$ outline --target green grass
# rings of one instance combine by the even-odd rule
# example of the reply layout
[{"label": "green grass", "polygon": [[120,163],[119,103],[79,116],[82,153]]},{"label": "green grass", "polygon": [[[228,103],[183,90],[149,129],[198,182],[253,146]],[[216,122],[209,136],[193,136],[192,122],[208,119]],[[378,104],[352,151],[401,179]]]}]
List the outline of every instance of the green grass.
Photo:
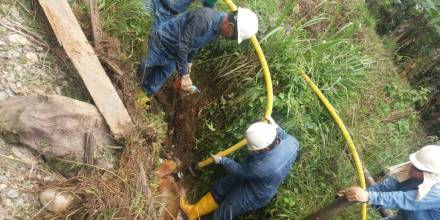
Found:
[{"label": "green grass", "polygon": [[119,38],[124,52],[129,60],[133,62],[138,62],[139,58],[146,54],[146,45],[148,32],[151,28],[152,17],[143,10],[142,0],[128,0],[124,1],[114,0],[99,0],[99,4],[101,20],[101,24],[104,30],[111,35]]},{"label": "green grass", "polygon": [[[345,152],[345,142],[330,116],[299,75],[299,70],[303,69],[308,73],[335,107],[349,129],[366,165],[374,175],[386,166],[406,160],[409,153],[422,144],[417,137],[424,134],[416,134],[418,116],[413,110],[415,103],[424,101],[427,93],[424,89],[411,89],[397,74],[387,50],[374,32],[375,19],[370,16],[362,1],[300,1],[279,1],[275,0],[261,1],[241,0],[238,5],[253,8],[260,16],[260,31],[258,35],[271,70],[275,97],[273,117],[290,133],[297,137],[301,143],[301,157],[287,179],[280,188],[276,198],[262,212],[269,219],[299,219],[333,200],[335,192],[339,189],[356,184],[356,176],[349,157]],[[198,55],[194,68],[195,83],[214,97],[216,101],[201,110],[199,120],[199,129],[194,154],[199,159],[233,144],[243,137],[243,133],[248,125],[262,118],[266,100],[261,68],[253,49],[248,41],[237,46],[235,42],[221,40],[203,49]],[[110,0],[100,0],[104,29],[120,38],[130,59],[135,62],[145,52],[145,43],[151,20],[137,0],[122,1]],[[192,193],[196,198],[207,191],[219,174],[212,169],[207,169],[194,188]],[[354,219],[360,210],[356,207],[342,214],[341,219]],[[407,115],[395,118],[390,117],[401,111],[409,111]],[[248,152],[243,150],[231,156],[239,159]],[[241,219],[256,219],[257,214],[251,213]],[[220,0],[218,8],[226,10],[225,6]],[[378,215],[371,209],[369,213],[375,219]]]},{"label": "green grass", "polygon": [[[409,109],[413,109],[415,102],[423,101],[426,94],[426,90],[413,90],[397,76],[392,64],[380,41],[373,32],[374,21],[368,14],[361,1],[347,1],[340,3],[323,1],[304,12],[296,2],[293,7],[300,8],[287,13],[279,8],[291,8],[291,3],[275,1],[266,1],[264,5],[240,1],[256,10],[261,18],[262,28],[259,34],[259,39],[264,39],[262,46],[268,60],[273,80],[275,99],[273,117],[290,133],[295,135],[301,142],[301,156],[293,171],[280,188],[277,197],[265,210],[265,217],[272,219],[298,219],[333,200],[335,192],[339,189],[356,184],[357,180],[350,158],[345,152],[345,142],[330,116],[299,75],[299,70],[303,69],[310,75],[330,101],[335,106],[351,132],[367,167],[375,174],[384,167],[407,159],[409,152],[419,145],[413,132],[417,127],[418,116],[414,113],[390,122],[384,123],[384,119],[393,112]],[[200,62],[196,68],[196,74],[214,74],[210,78],[216,80],[214,86],[207,89],[218,95],[218,101],[202,112],[197,148],[200,155],[216,152],[235,143],[242,137],[247,126],[254,121],[260,120],[264,112],[265,98],[261,69],[252,49],[247,42],[237,48],[234,43],[221,41],[203,50],[199,57]],[[351,219],[359,213],[357,209],[343,214],[342,219]],[[213,172],[208,172],[200,185],[210,185],[213,179],[208,177]],[[256,219],[252,214],[242,219]],[[199,194],[207,188],[197,188]],[[231,156],[239,158],[244,152]],[[407,99],[415,95],[416,99]]]}]

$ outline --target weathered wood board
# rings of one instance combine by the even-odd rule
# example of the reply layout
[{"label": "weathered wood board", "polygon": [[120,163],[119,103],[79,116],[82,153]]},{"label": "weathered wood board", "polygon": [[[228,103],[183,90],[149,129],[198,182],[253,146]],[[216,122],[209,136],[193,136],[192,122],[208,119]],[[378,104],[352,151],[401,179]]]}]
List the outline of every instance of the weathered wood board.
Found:
[{"label": "weathered wood board", "polygon": [[132,121],[127,111],[101,64],[98,58],[85,36],[67,1],[68,0],[38,0],[45,13],[59,42],[64,48],[82,79],[97,107],[100,111],[109,126],[112,133],[116,139],[120,139],[127,135],[133,126]]}]

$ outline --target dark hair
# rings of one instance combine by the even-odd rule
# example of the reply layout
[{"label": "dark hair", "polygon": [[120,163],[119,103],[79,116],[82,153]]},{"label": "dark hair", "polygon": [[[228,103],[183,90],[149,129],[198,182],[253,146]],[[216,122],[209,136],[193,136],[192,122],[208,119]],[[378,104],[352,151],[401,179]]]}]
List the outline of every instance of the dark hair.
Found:
[{"label": "dark hair", "polygon": [[234,32],[232,38],[232,39],[237,40],[238,38],[238,34],[237,19],[237,15],[238,11],[237,10],[233,12],[228,14],[227,17],[229,22],[233,23],[234,27]]},{"label": "dark hair", "polygon": [[273,149],[278,146],[279,142],[280,144],[280,139],[278,135],[277,135],[272,143],[268,146],[267,147],[260,150],[257,150],[257,152],[264,152],[269,151]]},{"label": "dark hair", "polygon": [[270,150],[274,148],[279,144],[280,140],[281,139],[277,136],[279,135],[277,135],[274,140],[274,141],[266,148]]}]

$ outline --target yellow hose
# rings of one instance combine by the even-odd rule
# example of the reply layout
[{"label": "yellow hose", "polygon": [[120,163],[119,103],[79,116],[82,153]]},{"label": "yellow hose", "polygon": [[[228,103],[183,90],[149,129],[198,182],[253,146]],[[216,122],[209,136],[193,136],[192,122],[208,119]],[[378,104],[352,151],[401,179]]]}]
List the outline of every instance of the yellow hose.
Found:
[{"label": "yellow hose", "polygon": [[[319,98],[326,108],[335,121],[340,130],[347,142],[355,167],[358,177],[358,181],[361,188],[366,189],[366,184],[362,164],[357,151],[355,147],[351,137],[344,124],[338,115],[333,107],[318,88],[309,77],[305,74],[303,70],[299,70],[304,79],[313,91]],[[367,204],[363,202],[362,206],[361,217],[362,220],[366,220],[367,210]]]},{"label": "yellow hose", "polygon": [[[334,119],[341,131],[348,144],[352,157],[354,161],[358,177],[359,183],[362,189],[366,189],[366,185],[361,161],[351,138],[344,124],[331,105],[319,89],[301,69],[301,73],[306,81],[313,91],[320,99]],[[273,93],[271,77],[267,62],[257,38],[254,36],[250,39],[255,49],[262,66],[266,87],[267,99],[265,117],[271,116],[273,105]],[[218,153],[217,155],[222,156],[226,156],[240,149],[247,144],[247,140],[244,139],[232,146],[231,146],[225,150]],[[210,157],[198,163],[198,167],[201,168],[213,163],[215,161]],[[367,218],[367,204],[362,204],[361,219],[366,220]],[[230,0],[223,0],[227,4],[231,11],[235,11],[239,8]]]},{"label": "yellow hose", "polygon": [[[254,36],[250,39],[255,49],[262,66],[266,87],[267,98],[266,109],[264,116],[267,117],[271,116],[272,112],[273,104],[273,94],[271,77],[267,62],[261,47],[256,37]],[[229,147],[225,150],[218,153],[218,155],[222,156],[226,156],[240,149],[247,144],[247,140],[244,139],[234,145]],[[215,161],[210,157],[198,163],[198,168],[202,168],[209,165]],[[223,0],[227,4],[231,11],[237,11],[237,6],[230,0]]]}]

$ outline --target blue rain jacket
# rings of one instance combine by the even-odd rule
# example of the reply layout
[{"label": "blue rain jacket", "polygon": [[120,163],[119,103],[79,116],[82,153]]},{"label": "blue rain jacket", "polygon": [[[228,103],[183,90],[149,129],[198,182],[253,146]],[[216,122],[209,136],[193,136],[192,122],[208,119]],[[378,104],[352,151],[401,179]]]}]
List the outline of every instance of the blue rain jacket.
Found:
[{"label": "blue rain jacket", "polygon": [[182,13],[186,11],[193,1],[194,0],[152,0],[154,17],[153,24],[153,30],[156,30],[160,25],[161,24],[170,20],[176,16],[180,13]]},{"label": "blue rain jacket", "polygon": [[389,218],[395,220],[440,220],[440,184],[434,185],[427,195],[419,201],[415,200],[418,192],[418,186],[423,182],[415,179],[410,179],[404,182],[400,183],[392,177],[389,177],[382,182],[374,185],[368,188],[369,196],[369,204],[377,206],[381,206],[385,208],[399,209],[397,216]]},{"label": "blue rain jacket", "polygon": [[222,158],[220,162],[228,172],[227,176],[220,179],[215,183],[211,192],[216,200],[219,204],[219,208],[214,212],[214,219],[219,220],[229,220],[248,211],[257,209],[266,205],[275,195],[279,186],[286,177],[291,169],[298,155],[299,147],[299,142],[293,136],[289,135],[282,129],[278,127],[278,134],[281,140],[278,146],[269,151],[259,153],[254,152],[244,160],[246,162],[242,165],[229,158]]},{"label": "blue rain jacket", "polygon": [[198,50],[218,38],[220,25],[226,14],[209,8],[202,8],[185,13],[159,25],[160,26],[150,33],[148,45],[148,56],[142,60],[139,67],[143,72],[147,72],[142,78],[142,87],[147,94],[152,95],[160,89],[168,77],[178,68],[179,73],[182,75],[188,74],[188,63],[191,63]]}]

